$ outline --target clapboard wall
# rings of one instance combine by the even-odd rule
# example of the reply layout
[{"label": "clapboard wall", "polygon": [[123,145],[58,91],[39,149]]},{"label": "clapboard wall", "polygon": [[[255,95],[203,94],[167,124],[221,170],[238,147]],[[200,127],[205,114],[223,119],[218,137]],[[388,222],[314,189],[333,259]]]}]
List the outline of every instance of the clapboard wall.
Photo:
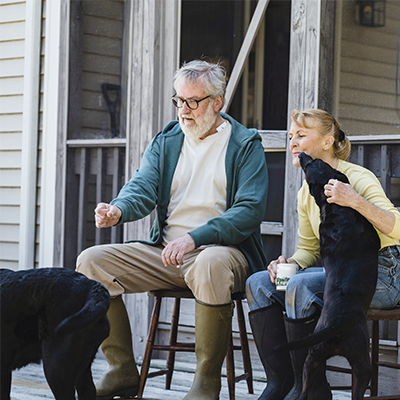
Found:
[{"label": "clapboard wall", "polygon": [[26,5],[24,1],[0,1],[0,8],[0,268],[18,269],[20,221],[21,183],[22,155],[23,105],[24,75],[25,25],[25,17]]},{"label": "clapboard wall", "polygon": [[352,135],[377,135],[400,134],[400,119],[398,98],[399,60],[400,10],[400,2],[393,0],[387,0],[386,5],[386,21],[384,27],[363,27],[356,20],[356,12],[355,1],[342,1],[338,3],[343,6],[337,9],[336,22],[336,68],[335,72],[336,90],[335,96],[336,108],[336,113],[345,130]]}]

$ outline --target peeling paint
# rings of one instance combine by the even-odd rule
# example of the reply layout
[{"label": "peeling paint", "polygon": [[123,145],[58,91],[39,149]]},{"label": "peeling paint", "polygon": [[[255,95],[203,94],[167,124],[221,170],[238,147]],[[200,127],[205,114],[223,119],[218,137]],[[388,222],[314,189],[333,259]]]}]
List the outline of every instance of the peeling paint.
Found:
[{"label": "peeling paint", "polygon": [[294,19],[293,28],[294,32],[295,31],[300,27],[300,22],[303,17],[303,16],[305,13],[305,7],[304,3],[302,3],[299,10],[296,15]]}]

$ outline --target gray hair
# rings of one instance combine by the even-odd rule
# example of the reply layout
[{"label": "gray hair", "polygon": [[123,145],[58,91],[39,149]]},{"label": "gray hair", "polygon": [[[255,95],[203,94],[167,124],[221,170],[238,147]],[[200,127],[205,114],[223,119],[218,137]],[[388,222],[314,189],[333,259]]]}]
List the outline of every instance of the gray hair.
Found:
[{"label": "gray hair", "polygon": [[195,60],[183,63],[182,67],[176,71],[173,82],[175,90],[178,82],[186,82],[195,83],[200,80],[204,81],[206,94],[207,93],[212,99],[222,95],[222,107],[225,99],[226,83],[226,72],[223,66],[219,63],[212,63],[202,60]]}]

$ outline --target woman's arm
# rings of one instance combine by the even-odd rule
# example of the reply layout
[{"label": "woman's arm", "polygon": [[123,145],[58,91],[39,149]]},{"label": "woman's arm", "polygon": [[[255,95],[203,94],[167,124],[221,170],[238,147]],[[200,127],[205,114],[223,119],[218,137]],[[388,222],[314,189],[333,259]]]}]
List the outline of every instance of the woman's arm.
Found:
[{"label": "woman's arm", "polygon": [[341,206],[350,207],[356,210],[368,220],[377,229],[384,234],[388,235],[393,231],[395,224],[395,216],[393,212],[384,209],[372,203],[356,192],[350,184],[346,184],[332,178],[325,186],[325,195],[328,197],[327,202],[337,204]]}]

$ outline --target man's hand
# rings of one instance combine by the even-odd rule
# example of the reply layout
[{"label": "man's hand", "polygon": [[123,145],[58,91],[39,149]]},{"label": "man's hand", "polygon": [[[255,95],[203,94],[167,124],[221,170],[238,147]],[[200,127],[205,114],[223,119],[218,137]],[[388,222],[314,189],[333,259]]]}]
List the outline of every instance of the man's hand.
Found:
[{"label": "man's hand", "polygon": [[162,261],[165,266],[170,265],[178,267],[183,264],[183,257],[187,254],[195,249],[195,243],[193,239],[190,234],[186,234],[186,235],[180,238],[174,240],[168,243],[168,244],[164,249],[162,253]]},{"label": "man's hand", "polygon": [[121,217],[122,213],[120,209],[116,206],[104,203],[99,203],[94,211],[95,213],[95,224],[97,228],[101,228],[110,227],[116,225]]}]

